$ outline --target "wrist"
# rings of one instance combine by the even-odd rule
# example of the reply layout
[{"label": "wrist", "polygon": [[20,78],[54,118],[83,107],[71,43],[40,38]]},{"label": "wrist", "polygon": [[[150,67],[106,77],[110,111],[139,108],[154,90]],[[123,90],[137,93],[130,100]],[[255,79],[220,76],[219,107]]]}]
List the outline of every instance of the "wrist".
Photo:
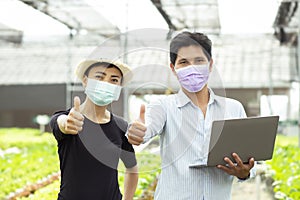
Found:
[{"label": "wrist", "polygon": [[60,115],[59,117],[58,115],[57,122],[58,127],[62,133],[66,134],[65,130],[65,126],[67,118],[67,115]]},{"label": "wrist", "polygon": [[249,171],[248,175],[242,178],[240,177],[236,177],[240,180],[246,180],[250,178],[250,173]]}]

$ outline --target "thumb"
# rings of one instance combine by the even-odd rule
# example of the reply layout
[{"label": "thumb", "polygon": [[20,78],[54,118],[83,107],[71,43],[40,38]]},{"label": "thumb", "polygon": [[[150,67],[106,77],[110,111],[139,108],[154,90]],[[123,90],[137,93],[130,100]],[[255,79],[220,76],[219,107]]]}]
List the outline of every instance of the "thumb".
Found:
[{"label": "thumb", "polygon": [[145,123],[145,111],[146,109],[144,104],[142,104],[140,108],[140,112],[139,119],[140,122]]},{"label": "thumb", "polygon": [[80,99],[78,96],[75,96],[74,99],[74,110],[78,112],[80,111],[80,102],[81,104]]}]

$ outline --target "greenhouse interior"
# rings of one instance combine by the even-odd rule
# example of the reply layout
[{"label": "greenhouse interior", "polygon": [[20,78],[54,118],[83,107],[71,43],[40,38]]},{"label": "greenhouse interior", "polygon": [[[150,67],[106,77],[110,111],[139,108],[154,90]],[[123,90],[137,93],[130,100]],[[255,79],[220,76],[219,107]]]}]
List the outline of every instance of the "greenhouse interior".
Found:
[{"label": "greenhouse interior", "polygon": [[[227,200],[300,200],[300,46],[298,42],[300,35],[300,21],[299,0],[247,0],[243,1],[233,0],[110,0],[0,0],[0,93],[0,199],[9,200],[30,200],[75,199],[65,196],[72,186],[68,185],[67,168],[64,168],[62,154],[62,142],[57,137],[53,123],[61,134],[65,135],[60,126],[59,117],[53,122],[54,112],[62,111],[69,117],[73,109],[80,114],[81,110],[77,110],[75,99],[79,96],[81,108],[89,98],[86,88],[90,81],[86,84],[77,76],[79,63],[86,60],[106,60],[125,63],[132,71],[126,75],[116,64],[111,64],[122,74],[124,81],[118,98],[105,105],[106,112],[119,116],[127,125],[122,137],[134,151],[138,173],[137,185],[131,188],[128,179],[130,173],[122,159],[113,170],[117,172],[117,192],[122,198],[116,197],[112,199],[158,200],[167,196],[171,199],[200,199],[219,200],[218,194]],[[196,144],[196,138],[179,142],[177,151],[167,147],[172,144],[171,130],[170,126],[184,128],[186,124],[178,125],[173,120],[179,119],[178,124],[187,122],[189,127],[198,116],[192,118],[190,113],[181,117],[182,110],[178,107],[172,112],[173,99],[178,98],[187,91],[181,83],[176,66],[170,59],[170,43],[183,32],[202,33],[211,40],[211,66],[206,88],[209,96],[205,120],[212,120],[209,111],[212,94],[239,102],[244,110],[246,119],[260,119],[270,116],[278,116],[274,139],[271,143],[271,157],[261,160],[255,160],[253,167],[250,161],[224,165],[225,170],[237,170],[218,181],[219,186],[214,186],[221,169],[208,167],[181,169],[179,164],[189,152],[198,150],[202,153],[210,141],[210,135],[194,134],[197,138],[202,136],[208,141],[207,145],[202,147]],[[138,122],[148,126],[146,133],[153,131],[151,139],[139,145],[133,144],[129,138],[130,130]],[[165,120],[164,124],[157,122],[162,130],[154,132],[147,123],[150,118],[154,121]],[[197,179],[184,174],[187,170],[198,170],[199,183],[191,184]],[[242,169],[250,173],[245,181],[235,174]],[[178,177],[165,178],[172,168],[177,169]],[[178,157],[173,157],[185,143],[188,142]],[[78,131],[76,137],[84,143],[83,147],[88,149]],[[80,198],[76,199],[111,199],[107,197]],[[165,107],[152,102],[165,102],[170,100]],[[162,108],[161,113],[155,113],[155,106]],[[243,140],[236,147],[243,147],[247,141]],[[106,193],[112,195],[115,188],[111,187]],[[248,153],[256,152],[256,143]],[[206,48],[200,44],[201,50],[206,55]],[[168,191],[163,190],[165,184],[171,187]],[[176,134],[186,133],[180,130],[175,129]],[[266,136],[253,138],[257,142]],[[172,187],[179,189],[167,194]],[[185,96],[193,105],[192,97]],[[241,126],[239,131],[244,133],[245,128]],[[166,160],[172,158],[172,162],[166,164]],[[142,112],[142,104],[147,109]],[[266,124],[263,130],[269,130]]]}]

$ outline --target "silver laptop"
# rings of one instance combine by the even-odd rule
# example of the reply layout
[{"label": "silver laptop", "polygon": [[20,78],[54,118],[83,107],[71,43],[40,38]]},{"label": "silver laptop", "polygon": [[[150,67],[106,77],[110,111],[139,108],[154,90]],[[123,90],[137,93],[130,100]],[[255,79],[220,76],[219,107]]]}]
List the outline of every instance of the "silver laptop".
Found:
[{"label": "silver laptop", "polygon": [[255,161],[259,161],[271,159],[273,154],[275,140],[278,126],[279,116],[268,116],[266,117],[253,117],[247,118],[226,120],[214,121],[212,124],[211,136],[210,140],[208,157],[207,166],[215,166],[219,164],[225,165],[228,164],[224,161],[224,157],[229,157],[234,163],[235,161],[232,156],[233,152],[237,153],[244,163],[247,163],[250,158],[254,157]]}]

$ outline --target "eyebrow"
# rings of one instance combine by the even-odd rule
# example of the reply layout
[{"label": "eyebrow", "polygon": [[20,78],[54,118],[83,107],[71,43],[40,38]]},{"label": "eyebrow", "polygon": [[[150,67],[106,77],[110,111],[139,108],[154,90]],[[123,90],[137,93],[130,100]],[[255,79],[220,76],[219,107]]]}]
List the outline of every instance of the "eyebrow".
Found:
[{"label": "eyebrow", "polygon": [[116,75],[111,75],[111,77],[113,77],[122,78],[120,76]]},{"label": "eyebrow", "polygon": [[102,75],[107,75],[105,72],[97,71],[94,73],[104,74]]},{"label": "eyebrow", "polygon": [[197,57],[193,58],[195,59],[205,59],[207,57],[203,56],[199,56]]},{"label": "eyebrow", "polygon": [[188,60],[186,58],[182,58],[178,60],[178,62],[181,61]]},{"label": "eyebrow", "polygon": [[[203,56],[199,56],[195,57],[190,59],[205,59],[205,57]],[[177,61],[189,60],[189,58],[182,58]]]},{"label": "eyebrow", "polygon": [[[98,71],[94,73],[98,74],[97,73],[105,76],[108,75],[104,72]],[[118,75],[111,75],[111,77],[118,78],[122,78]]]}]

